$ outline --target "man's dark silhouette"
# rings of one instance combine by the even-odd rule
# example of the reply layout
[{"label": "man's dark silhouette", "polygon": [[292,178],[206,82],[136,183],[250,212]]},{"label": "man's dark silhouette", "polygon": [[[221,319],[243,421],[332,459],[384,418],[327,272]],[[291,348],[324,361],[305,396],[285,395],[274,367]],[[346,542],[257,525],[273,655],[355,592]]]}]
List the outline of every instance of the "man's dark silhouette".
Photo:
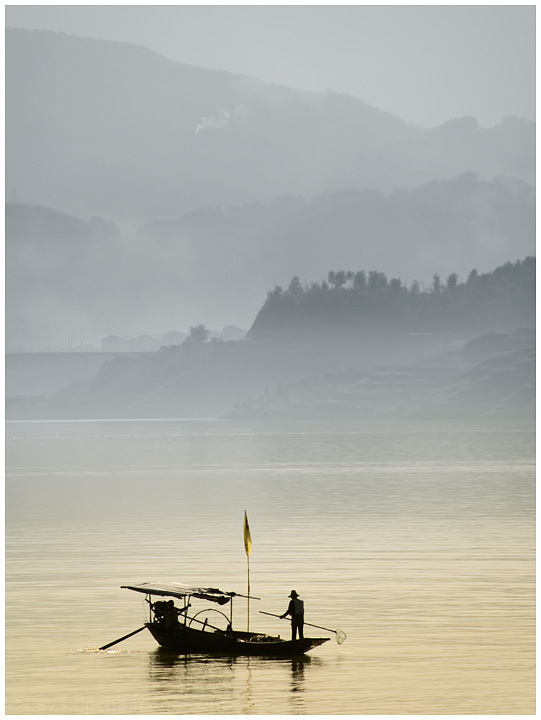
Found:
[{"label": "man's dark silhouette", "polygon": [[304,611],[304,603],[298,596],[296,591],[292,589],[290,596],[291,599],[287,611],[280,617],[284,619],[287,615],[291,615],[292,640],[296,639],[297,629],[299,634],[299,639],[303,639]]}]

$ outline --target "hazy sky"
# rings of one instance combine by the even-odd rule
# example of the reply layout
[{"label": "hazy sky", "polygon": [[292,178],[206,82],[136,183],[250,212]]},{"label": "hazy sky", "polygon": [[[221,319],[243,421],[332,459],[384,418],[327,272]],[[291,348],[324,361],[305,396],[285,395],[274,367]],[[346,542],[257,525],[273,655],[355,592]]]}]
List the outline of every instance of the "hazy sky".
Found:
[{"label": "hazy sky", "polygon": [[171,59],[204,67],[253,75],[263,80],[314,91],[329,89],[354,95],[374,106],[426,127],[440,124],[455,116],[474,115],[483,127],[494,125],[508,114],[535,119],[535,5],[393,5],[295,5],[160,5],[84,5],[7,5],[6,26],[63,31],[78,35],[129,42],[148,47]]}]

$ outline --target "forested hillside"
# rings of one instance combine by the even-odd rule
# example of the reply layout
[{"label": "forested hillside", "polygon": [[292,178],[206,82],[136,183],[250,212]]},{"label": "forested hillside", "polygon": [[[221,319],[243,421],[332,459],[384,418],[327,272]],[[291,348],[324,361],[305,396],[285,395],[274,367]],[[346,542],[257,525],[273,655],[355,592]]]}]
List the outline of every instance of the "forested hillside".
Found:
[{"label": "forested hillside", "polygon": [[480,274],[473,268],[465,282],[459,282],[455,272],[444,279],[435,273],[431,286],[422,288],[416,280],[409,287],[396,277],[388,279],[385,273],[377,271],[330,271],[326,280],[303,286],[295,276],[285,291],[279,286],[270,292],[247,337],[253,339],[293,342],[297,339],[348,336],[355,335],[360,342],[364,333],[369,336],[420,334],[468,338],[480,333],[510,331],[521,327],[534,329],[535,325],[536,260],[532,256],[522,261],[508,262],[489,273]]}]

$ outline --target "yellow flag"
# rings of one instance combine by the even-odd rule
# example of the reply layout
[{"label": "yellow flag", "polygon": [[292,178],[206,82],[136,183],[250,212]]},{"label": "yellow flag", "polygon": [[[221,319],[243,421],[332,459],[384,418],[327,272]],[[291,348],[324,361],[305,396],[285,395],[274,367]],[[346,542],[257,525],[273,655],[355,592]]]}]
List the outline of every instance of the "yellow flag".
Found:
[{"label": "yellow flag", "polygon": [[244,519],[244,541],[245,549],[247,557],[251,556],[252,543],[249,526],[246,512],[245,510]]}]

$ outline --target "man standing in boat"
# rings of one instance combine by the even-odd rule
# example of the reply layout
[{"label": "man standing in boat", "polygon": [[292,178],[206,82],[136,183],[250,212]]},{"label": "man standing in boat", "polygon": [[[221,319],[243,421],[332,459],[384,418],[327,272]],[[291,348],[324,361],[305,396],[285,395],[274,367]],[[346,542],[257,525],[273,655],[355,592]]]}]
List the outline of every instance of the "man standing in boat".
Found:
[{"label": "man standing in boat", "polygon": [[288,615],[291,615],[292,640],[296,639],[297,629],[299,634],[299,639],[303,639],[304,611],[304,603],[299,597],[296,591],[292,589],[290,596],[291,599],[287,611],[279,617],[284,618]]}]

